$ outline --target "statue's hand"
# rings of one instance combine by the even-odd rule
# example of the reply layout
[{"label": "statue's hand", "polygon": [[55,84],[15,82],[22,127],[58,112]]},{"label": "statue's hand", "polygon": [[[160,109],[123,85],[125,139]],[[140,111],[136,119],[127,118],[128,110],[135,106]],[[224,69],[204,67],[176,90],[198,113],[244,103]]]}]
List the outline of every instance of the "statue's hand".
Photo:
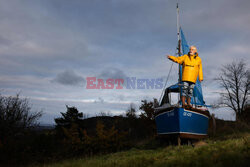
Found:
[{"label": "statue's hand", "polygon": [[170,56],[172,55],[166,55],[167,58],[170,59]]}]

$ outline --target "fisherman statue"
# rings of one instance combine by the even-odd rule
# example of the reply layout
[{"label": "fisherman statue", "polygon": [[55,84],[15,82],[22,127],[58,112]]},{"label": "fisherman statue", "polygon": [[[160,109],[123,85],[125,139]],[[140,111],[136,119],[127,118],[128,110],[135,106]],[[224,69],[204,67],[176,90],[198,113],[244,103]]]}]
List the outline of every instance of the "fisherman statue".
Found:
[{"label": "fisherman statue", "polygon": [[[185,108],[192,108],[191,101],[191,99],[193,95],[193,90],[198,76],[200,82],[203,81],[202,62],[200,57],[198,56],[197,49],[195,46],[191,46],[189,51],[188,54],[184,54],[183,56],[177,57],[169,55],[167,55],[167,58],[170,59],[170,60],[182,65],[183,68],[182,71],[183,93],[181,97],[182,107]],[[187,106],[185,102],[187,98]]]}]

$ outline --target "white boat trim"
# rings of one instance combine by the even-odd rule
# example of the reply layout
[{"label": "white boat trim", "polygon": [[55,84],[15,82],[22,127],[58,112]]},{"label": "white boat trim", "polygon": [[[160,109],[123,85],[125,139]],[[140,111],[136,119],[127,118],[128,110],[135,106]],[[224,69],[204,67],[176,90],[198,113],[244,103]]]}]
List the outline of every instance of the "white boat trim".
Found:
[{"label": "white boat trim", "polygon": [[171,110],[158,114],[155,118],[159,116],[168,112],[175,111],[173,110],[175,109]]},{"label": "white boat trim", "polygon": [[197,135],[206,135],[208,134],[199,133],[185,132],[168,132],[166,133],[156,133],[159,134],[168,134],[181,133],[185,133]]}]

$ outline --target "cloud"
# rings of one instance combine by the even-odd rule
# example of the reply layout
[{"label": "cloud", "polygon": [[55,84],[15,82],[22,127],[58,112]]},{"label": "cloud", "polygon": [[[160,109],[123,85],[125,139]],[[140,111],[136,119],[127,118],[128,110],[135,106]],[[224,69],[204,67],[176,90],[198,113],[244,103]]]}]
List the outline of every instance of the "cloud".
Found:
[{"label": "cloud", "polygon": [[0,47],[3,46],[7,46],[11,44],[11,41],[8,39],[2,36],[0,36]]},{"label": "cloud", "polygon": [[[110,68],[105,68],[98,76],[98,78],[106,80],[109,79],[123,79],[124,82],[120,84],[123,86],[124,86],[128,83],[126,83],[127,79],[126,80],[127,76],[124,72],[124,71],[114,67],[108,67]],[[115,85],[118,83],[114,83]]]},{"label": "cloud", "polygon": [[83,86],[86,81],[85,80],[83,77],[77,74],[72,70],[65,70],[65,71],[58,74],[57,75],[52,81],[52,82],[56,82],[63,85],[79,86]]},{"label": "cloud", "polygon": [[[66,110],[63,102],[59,103],[57,100],[73,99],[81,105],[82,101],[89,101],[83,109],[92,104],[91,112],[97,112],[105,106],[104,110],[116,112],[127,107],[130,102],[140,103],[140,99],[159,97],[162,90],[88,90],[81,87],[85,82],[84,76],[95,76],[103,79],[132,77],[141,78],[153,78],[166,77],[170,69],[171,62],[166,59],[165,55],[170,54],[174,55],[177,42],[176,31],[176,1],[160,0],[156,1],[148,0],[109,0],[105,1],[99,0],[72,1],[64,0],[56,1],[37,0],[34,4],[33,0],[13,1],[2,1],[0,7],[1,24],[0,29],[0,86],[9,94],[21,91],[23,95],[32,98],[55,99],[48,108],[48,103],[39,101],[34,105],[44,107],[52,115],[56,112]],[[216,88],[216,83],[210,81],[217,74],[221,64],[230,63],[233,58],[242,58],[249,62],[247,55],[250,51],[248,45],[250,37],[249,28],[250,24],[249,0],[219,0],[204,1],[190,0],[188,1],[180,1],[180,14],[181,24],[189,44],[197,45],[204,65],[204,97],[208,97],[208,102],[218,96],[210,92]],[[178,65],[174,64],[167,86],[177,82]],[[122,103],[123,107],[119,104],[115,105],[116,101]]]},{"label": "cloud", "polygon": [[201,32],[202,31],[206,32],[211,30],[217,33],[221,31],[230,31],[247,30],[249,26],[249,17],[250,15],[249,10],[250,0],[241,0],[237,1],[233,0],[222,0],[216,1],[218,0],[204,1],[191,0],[189,1],[181,1],[180,5],[181,13],[181,22],[184,27],[190,29]]},{"label": "cloud", "polygon": [[98,100],[93,101],[96,103],[104,103],[104,99],[100,97],[98,97]]},{"label": "cloud", "polygon": [[98,75],[98,77],[100,77],[102,79],[106,79],[110,78],[115,79],[125,79],[127,77],[125,73],[121,70],[117,68],[111,67],[113,68],[107,68],[102,71],[101,74]]}]

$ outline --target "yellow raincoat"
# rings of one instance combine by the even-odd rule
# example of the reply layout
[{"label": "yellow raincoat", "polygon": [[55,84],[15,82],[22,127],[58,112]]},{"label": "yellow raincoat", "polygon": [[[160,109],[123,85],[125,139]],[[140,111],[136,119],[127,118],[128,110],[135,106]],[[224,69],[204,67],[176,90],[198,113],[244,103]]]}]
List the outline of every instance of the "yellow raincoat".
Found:
[{"label": "yellow raincoat", "polygon": [[183,65],[182,72],[182,81],[187,81],[191,82],[196,83],[197,78],[199,75],[199,80],[202,81],[203,81],[202,63],[201,58],[197,55],[193,55],[187,56],[189,55],[184,55],[179,57],[171,56],[168,58],[175,62],[180,64]]}]

